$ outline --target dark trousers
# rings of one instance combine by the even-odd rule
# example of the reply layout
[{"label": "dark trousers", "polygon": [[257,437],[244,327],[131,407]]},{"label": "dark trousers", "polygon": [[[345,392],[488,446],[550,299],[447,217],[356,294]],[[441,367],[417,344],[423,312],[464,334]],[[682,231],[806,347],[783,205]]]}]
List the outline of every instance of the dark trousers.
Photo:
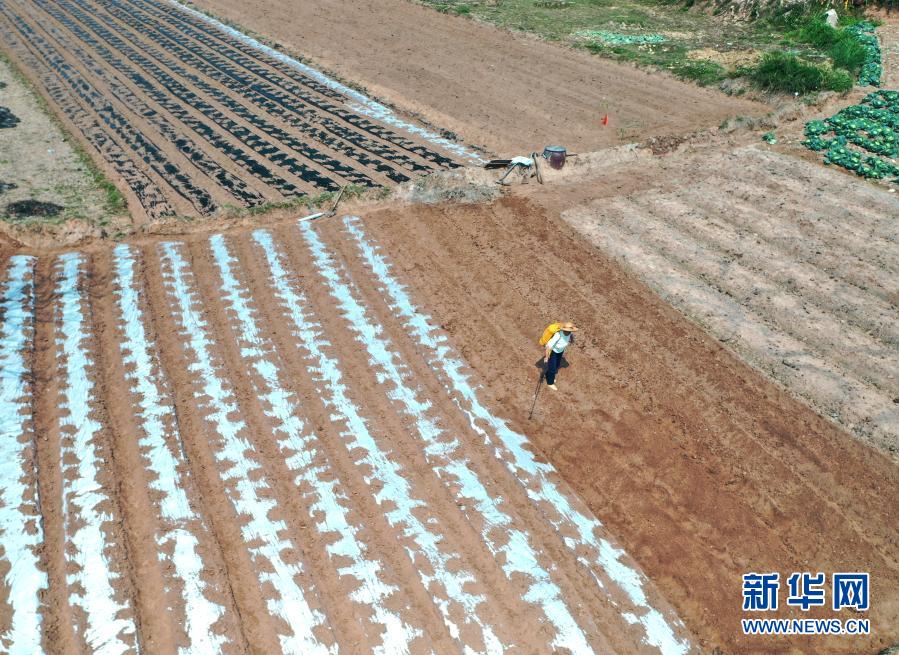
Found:
[{"label": "dark trousers", "polygon": [[555,378],[562,361],[563,353],[559,353],[552,351],[546,365],[546,369],[545,376],[547,384],[554,384]]}]

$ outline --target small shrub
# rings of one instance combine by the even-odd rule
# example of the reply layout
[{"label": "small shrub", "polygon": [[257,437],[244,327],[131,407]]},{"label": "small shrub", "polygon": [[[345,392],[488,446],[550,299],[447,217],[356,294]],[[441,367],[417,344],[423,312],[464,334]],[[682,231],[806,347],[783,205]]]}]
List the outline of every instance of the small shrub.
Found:
[{"label": "small shrub", "polygon": [[805,93],[822,88],[823,74],[820,68],[803,62],[794,55],[780,52],[773,52],[765,55],[751,74],[752,80],[762,89],[787,93]]}]

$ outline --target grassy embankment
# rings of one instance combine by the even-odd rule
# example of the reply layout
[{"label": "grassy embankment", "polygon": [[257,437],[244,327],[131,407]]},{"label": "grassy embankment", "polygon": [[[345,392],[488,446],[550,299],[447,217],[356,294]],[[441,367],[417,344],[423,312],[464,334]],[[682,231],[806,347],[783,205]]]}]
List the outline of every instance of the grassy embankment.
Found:
[{"label": "grassy embankment", "polygon": [[[483,0],[422,0],[440,11],[472,17],[504,28],[534,33],[548,40],[560,42],[616,59],[667,70],[676,76],[703,85],[721,85],[732,93],[742,93],[751,86],[770,91],[804,94],[822,90],[848,91],[852,86],[864,62],[864,49],[857,35],[845,29],[859,20],[858,16],[842,15],[839,29],[831,29],[823,21],[825,6],[817,3],[793,8],[789,13],[754,15],[752,20],[727,20],[725,6],[695,7],[693,0]],[[742,79],[745,84],[726,81]]]}]

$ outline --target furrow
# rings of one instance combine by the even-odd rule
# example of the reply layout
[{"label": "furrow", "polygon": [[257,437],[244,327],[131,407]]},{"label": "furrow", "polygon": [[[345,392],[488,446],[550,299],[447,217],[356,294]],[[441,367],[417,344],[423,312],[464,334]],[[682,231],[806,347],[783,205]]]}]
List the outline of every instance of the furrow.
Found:
[{"label": "furrow", "polygon": [[[826,193],[810,194],[804,185],[790,180],[789,171],[779,172],[772,185],[770,173],[764,173],[765,186],[739,176],[715,179],[710,183],[698,185],[698,189],[705,189],[708,200],[717,196],[711,191],[727,187],[731,197],[750,207],[749,216],[755,218],[760,232],[768,238],[784,238],[776,233],[807,239],[814,245],[825,244],[843,248],[843,254],[850,253],[855,257],[862,256],[894,274],[899,270],[899,253],[888,246],[898,243],[894,228],[887,217],[895,213],[895,207],[884,207],[881,213],[872,208],[851,205],[855,194],[844,188],[836,188]],[[841,207],[824,221],[817,211],[803,210],[802,198],[810,206]],[[731,209],[721,214],[726,221],[740,222],[741,215]],[[772,221],[771,217],[795,217],[791,220]],[[849,180],[848,184],[858,184]]]},{"label": "furrow", "polygon": [[[681,198],[694,209],[701,210],[738,230],[748,231],[751,238],[761,245],[767,244],[781,257],[797,258],[797,253],[836,279],[844,279],[858,289],[877,295],[888,302],[891,293],[896,291],[896,276],[890,269],[889,260],[897,257],[885,257],[890,246],[877,238],[874,230],[864,225],[862,212],[842,208],[833,215],[822,215],[816,210],[804,210],[795,206],[786,209],[781,205],[770,204],[750,182],[716,178],[708,182],[701,182],[687,189]],[[824,202],[816,201],[814,205],[837,206],[837,202],[831,199]],[[729,188],[730,194],[721,197],[716,191],[723,187]],[[739,202],[739,209],[735,211],[732,202]],[[895,264],[892,271],[899,270]]]},{"label": "furrow", "polygon": [[[789,465],[778,441],[758,437],[768,431],[775,416],[759,414],[757,406],[742,405],[740,419],[734,419],[734,406],[695,392],[710,384],[712,370],[707,365],[691,370],[666,345],[671,339],[692,341],[685,324],[664,335],[643,329],[646,321],[636,320],[628,308],[637,300],[635,294],[626,299],[608,295],[605,277],[591,277],[589,271],[598,263],[604,267],[603,276],[623,276],[619,268],[596,256],[590,247],[584,248],[579,235],[560,230],[554,246],[547,250],[538,234],[530,237],[520,227],[522,213],[527,214],[527,207],[510,206],[492,213],[490,220],[454,220],[455,232],[441,244],[450,254],[438,257],[449,262],[460,257],[476,269],[485,266],[463,246],[471,240],[485,239],[491,256],[488,264],[502,271],[506,287],[515,294],[497,293],[498,286],[481,288],[479,273],[464,276],[463,285],[480,289],[481,301],[491,307],[491,299],[501,297],[503,302],[494,312],[517,313],[538,293],[552,299],[542,314],[560,316],[573,307],[594,308],[582,317],[598,337],[586,336],[576,348],[594,359],[609,377],[620,383],[638,383],[638,397],[644,412],[653,413],[660,399],[679,420],[686,420],[692,438],[706,430],[706,420],[728,425],[727,431],[754,445],[749,451],[740,453],[734,440],[709,440],[701,461],[723,458],[741,470],[749,458],[771,479],[779,480],[776,490],[767,485],[755,496],[740,496],[740,503],[761,511],[786,499],[800,504],[809,495],[835,493],[831,479],[807,478],[803,470]],[[850,524],[859,539],[870,540],[865,523],[856,518],[849,495],[839,492],[841,502],[830,505],[825,532]],[[541,286],[540,276],[522,276],[517,272],[535,264],[543,271],[555,271],[558,260],[579,249],[582,253],[562,275],[554,275],[551,287]],[[649,252],[635,255],[638,264],[649,258],[657,270],[664,270],[680,294],[695,289],[660,264]],[[801,537],[801,530],[793,521],[777,530],[778,539],[784,547]],[[720,297],[703,288],[704,300],[697,304],[699,320],[704,320],[706,307],[723,307]],[[652,392],[648,380],[663,372],[678,381],[661,392]],[[531,343],[542,319],[531,314],[532,333],[518,331],[517,341]],[[793,376],[804,385],[807,381],[777,357],[772,364],[786,377]],[[800,457],[811,457],[811,444],[795,441],[789,447]],[[505,325],[492,336],[511,345],[517,338],[510,338]],[[652,363],[641,376],[634,378],[635,367],[647,357]],[[495,320],[478,325],[478,336],[493,327]],[[721,340],[732,339],[739,322],[734,322]],[[624,332],[616,353],[605,349]],[[578,413],[583,420],[589,420],[592,412],[586,407]],[[611,325],[601,318],[610,312],[617,317]],[[765,370],[771,368],[750,357],[746,358]],[[827,383],[839,384],[842,379],[834,375]],[[785,344],[784,353],[794,352],[793,344]],[[754,514],[758,526],[765,527],[762,517]],[[565,399],[565,412],[570,412],[574,406]],[[659,316],[662,303],[658,303],[653,316]],[[591,405],[597,410],[605,410],[609,405]],[[694,423],[691,414],[705,417]],[[742,380],[755,379],[743,372]],[[687,493],[684,501],[692,500],[692,492]],[[430,251],[438,255],[441,246]],[[654,466],[668,466],[659,460]],[[652,484],[642,492],[651,493]],[[585,396],[576,405],[588,401]]]},{"label": "furrow", "polygon": [[207,153],[161,114],[145,102],[139,88],[137,94],[115,74],[115,69],[108,69],[95,58],[94,54],[80,46],[85,43],[70,25],[60,22],[58,27],[51,21],[41,21],[41,27],[45,33],[58,43],[63,52],[74,58],[75,65],[83,69],[92,77],[92,81],[99,86],[107,102],[118,102],[121,112],[132,125],[149,133],[155,132],[163,139],[159,143],[169,149],[175,163],[184,166],[186,171],[193,169],[211,182],[208,192],[214,195],[215,203],[237,201],[244,205],[251,206],[263,203],[265,199],[235,175],[218,164],[215,151]]},{"label": "furrow", "polygon": [[[376,142],[326,116],[320,114],[300,97],[273,85],[281,77],[275,74],[267,75],[258,81],[248,78],[230,57],[223,56],[217,42],[207,35],[188,29],[180,35],[157,18],[172,22],[183,30],[185,26],[165,13],[153,12],[149,21],[133,1],[129,6],[114,13],[122,20],[134,25],[140,33],[163,45],[169,53],[177,55],[181,61],[228,89],[240,95],[273,117],[314,141],[320,143],[334,153],[340,153],[361,165],[385,174],[392,182],[401,182],[410,179],[385,162],[374,158],[369,153],[374,154],[411,172],[426,172],[432,169],[407,157],[390,145]],[[143,5],[143,11],[154,11],[151,7]],[[115,11],[107,5],[107,11]]]},{"label": "furrow", "polygon": [[[263,140],[254,149],[292,174],[315,186],[332,190],[340,187],[315,167],[343,176],[349,182],[375,186],[371,179],[359,171],[338,161],[312,147],[308,140],[298,139],[269,121],[265,112],[257,113],[234,99],[230,93],[216,89],[194,75],[181,64],[187,64],[179,47],[172,49],[164,37],[152,33],[145,24],[138,22],[137,28],[114,22],[112,14],[98,13],[96,21],[84,14],[91,9],[83,0],[76,0],[72,3],[59,0],[69,13],[87,25],[103,42],[111,44],[133,62],[141,65],[148,75],[161,81],[169,95],[192,107],[245,143],[246,125],[252,126],[274,140],[270,142]],[[245,124],[222,119],[219,110],[202,100],[194,91],[203,91],[234,116],[243,120]],[[161,70],[155,61],[186,80],[187,85],[182,84]],[[83,38],[99,51],[107,50],[98,41],[86,33]],[[279,142],[301,156],[299,160],[278,149]],[[132,79],[142,86],[148,86],[146,79],[129,74]],[[120,59],[114,56],[108,60],[111,65],[120,67]],[[150,86],[151,92],[160,95],[160,90]],[[150,44],[161,44],[161,50]]]},{"label": "furrow", "polygon": [[105,472],[101,422],[95,418],[96,389],[90,370],[92,362],[87,345],[90,326],[85,307],[83,269],[84,257],[76,252],[59,256],[56,313],[60,326],[60,334],[56,341],[57,353],[62,380],[60,404],[64,412],[59,420],[61,451],[63,508],[67,567],[66,578],[77,633],[91,652],[106,655],[137,651],[137,630],[125,579],[120,570],[120,562],[114,562],[110,551],[121,546],[120,536],[111,524],[117,520],[114,510],[113,490]]},{"label": "furrow", "polygon": [[159,528],[154,536],[160,561],[165,565],[167,594],[179,594],[184,604],[175,619],[186,635],[186,645],[179,647],[181,655],[220,652],[231,644],[227,636],[216,632],[216,626],[226,613],[226,606],[210,598],[208,579],[212,575],[203,560],[199,535],[205,540],[209,538],[202,520],[191,507],[187,490],[193,487],[182,446],[180,431],[172,404],[168,400],[168,385],[160,373],[156,346],[149,337],[143,323],[143,305],[139,299],[141,288],[137,280],[140,270],[140,262],[134,248],[123,244],[116,247],[114,254],[116,289],[114,293],[123,337],[120,345],[123,362],[127,366],[126,379],[132,395],[138,399],[136,410],[140,423],[141,434],[138,438],[145,466],[154,475],[148,486],[159,495],[155,506],[159,517]]},{"label": "furrow", "polygon": [[367,631],[375,645],[375,652],[397,654],[408,653],[410,643],[422,634],[422,630],[410,625],[398,614],[388,609],[385,602],[398,591],[397,587],[383,581],[383,562],[369,554],[370,547],[360,539],[361,526],[350,523],[347,494],[326,460],[321,456],[318,436],[309,430],[299,414],[298,402],[293,392],[283,386],[278,363],[271,341],[263,336],[257,323],[256,312],[238,280],[236,269],[237,261],[232,255],[222,235],[216,235],[209,240],[222,285],[223,300],[239,328],[241,345],[240,352],[248,368],[255,371],[254,389],[267,406],[265,413],[272,421],[279,436],[279,448],[291,473],[295,475],[294,482],[314,514],[321,515],[316,527],[320,534],[337,533],[338,539],[327,546],[329,558],[348,558],[351,564],[338,567],[338,575],[355,579],[356,588],[351,594],[351,599],[371,612],[373,625]]},{"label": "furrow", "polygon": [[[314,361],[309,370],[320,389],[322,402],[332,411],[332,420],[340,420],[346,427],[339,433],[349,451],[355,455],[357,465],[369,469],[364,476],[366,484],[374,490],[374,499],[379,506],[389,502],[394,507],[384,512],[388,523],[413,541],[415,547],[405,546],[409,557],[414,563],[423,560],[416,568],[421,583],[432,595],[432,601],[439,611],[452,638],[467,652],[501,653],[504,648],[491,627],[478,618],[478,608],[486,600],[484,596],[466,591],[465,586],[475,581],[474,576],[460,566],[461,556],[446,546],[444,536],[429,526],[439,524],[438,520],[428,509],[428,504],[415,496],[402,468],[390,453],[378,444],[360,410],[350,398],[340,365],[329,353],[330,345],[322,332],[321,326],[308,310],[306,297],[289,283],[283,255],[278,252],[268,230],[256,230],[252,236],[264,252],[275,294],[293,327],[295,336]],[[477,642],[471,643],[465,639],[463,632],[477,634]]]},{"label": "furrow", "polygon": [[329,633],[324,616],[311,608],[306,596],[315,596],[315,590],[301,588],[297,581],[302,572],[302,565],[285,562],[285,554],[297,551],[287,535],[287,526],[283,521],[270,519],[268,515],[278,509],[267,480],[262,476],[262,466],[252,455],[254,449],[245,434],[246,423],[239,416],[239,407],[232,391],[223,378],[221,366],[212,355],[213,345],[197,294],[193,277],[181,253],[183,244],[167,242],[160,245],[164,287],[172,303],[185,350],[190,352],[194,360],[189,371],[198,379],[202,392],[197,401],[220,438],[215,454],[228,497],[238,515],[246,518],[240,529],[257,571],[259,582],[272,590],[265,602],[271,614],[281,619],[288,629],[279,633],[280,646],[285,653],[336,653],[330,633],[323,641],[317,633]]},{"label": "furrow", "polygon": [[[338,185],[249,131],[246,127],[204,101],[189,88],[164,71],[155,61],[166,63],[170,68],[179,69],[178,64],[154,47],[141,42],[137,43],[139,50],[127,44],[126,39],[133,39],[127,31],[113,31],[105,27],[89,13],[82,3],[75,4],[60,0],[55,5],[38,0],[45,10],[76,33],[80,39],[92,46],[97,54],[111,66],[127,77],[157,102],[168,104],[174,99],[179,103],[201,113],[207,121],[216,124],[226,132],[258,153],[266,153],[266,157],[294,175],[316,185],[320,185],[329,190],[337,190]],[[283,183],[269,171],[252,166],[251,170],[260,172],[286,196],[299,194],[291,183]],[[245,118],[251,121],[265,121],[254,114],[245,112]],[[140,75],[131,64],[139,65],[147,74]],[[205,130],[199,129],[197,133],[203,135],[211,135],[207,125]],[[155,79],[162,85],[162,89],[151,84],[150,78]],[[113,53],[103,44],[108,44],[118,50],[120,54]],[[244,152],[235,151],[233,156],[243,158]],[[76,21],[84,25],[87,29],[80,27]]]},{"label": "furrow", "polygon": [[593,574],[598,585],[605,590],[607,584],[616,588],[615,599],[622,603],[621,618],[628,623],[643,626],[645,643],[664,653],[686,653],[692,648],[686,636],[686,630],[671,609],[655,607],[647,597],[647,580],[626,555],[605,535],[602,525],[564,484],[551,464],[538,461],[526,436],[515,431],[480,402],[476,389],[464,372],[465,364],[448,345],[447,339],[428,323],[428,317],[419,311],[404,288],[391,273],[390,267],[365,235],[357,217],[346,217],[344,223],[372,273],[379,281],[396,314],[401,317],[411,336],[428,354],[427,359],[444,377],[458,407],[468,416],[472,429],[483,438],[506,467],[526,489],[529,497],[543,508],[554,528],[565,534],[564,542]]},{"label": "furrow", "polygon": [[[139,3],[156,18],[157,25],[164,22],[175,28],[183,35],[179,40],[202,44],[208,52],[221,54],[225,59],[213,55],[208,59],[219,69],[246,79],[245,72],[251,72],[259,80],[251,78],[245,82],[268,100],[273,100],[299,115],[311,115],[314,124],[320,125],[326,131],[409,170],[432,170],[435,165],[442,167],[457,167],[457,163],[434,150],[411,141],[407,138],[352,111],[345,105],[333,104],[333,100],[344,103],[348,100],[344,95],[299,72],[281,61],[273,59],[201,21],[196,20],[172,6],[149,3],[142,0],[130,0],[132,6]],[[308,133],[314,138],[325,133],[318,130]],[[426,161],[424,166],[409,155],[414,155]],[[271,111],[273,105],[267,105],[267,110]]]},{"label": "furrow", "polygon": [[[849,175],[822,175],[819,165],[788,154],[760,150],[758,146],[748,146],[734,152],[741,165],[719,169],[733,172],[726,182],[714,187],[719,190],[723,187],[732,188],[734,193],[750,200],[752,204],[768,209],[806,213],[802,207],[839,207],[840,211],[835,213],[836,221],[816,221],[816,231],[840,243],[844,239],[855,239],[856,235],[866,235],[859,242],[865,245],[880,239],[895,244],[897,240],[893,218],[899,208],[899,199],[872,185],[859,185],[858,180]],[[845,227],[854,227],[855,231],[847,231]]]},{"label": "furrow", "polygon": [[541,565],[530,534],[516,525],[518,521],[501,507],[501,500],[491,495],[463,453],[459,437],[448,434],[429,414],[430,403],[419,399],[419,391],[409,386],[410,372],[396,363],[400,360],[382,329],[370,321],[367,310],[345,278],[345,274],[331,256],[310,223],[303,223],[301,229],[320,273],[326,280],[332,296],[369,354],[370,364],[388,388],[387,394],[401,405],[402,410],[413,422],[427,459],[443,483],[449,488],[458,487],[457,495],[467,501],[462,507],[469,520],[481,523],[481,536],[492,554],[504,562],[501,569],[510,580],[519,574],[529,580],[524,600],[538,607],[555,632],[551,647],[568,649],[572,654],[593,652],[587,637],[562,597],[561,589],[553,580],[550,572]]},{"label": "furrow", "polygon": [[0,539],[0,569],[3,573],[5,612],[9,619],[0,623],[0,650],[11,655],[36,655],[42,652],[42,595],[48,584],[47,576],[40,566],[39,551],[43,543],[43,533],[36,482],[35,444],[32,420],[31,383],[32,369],[28,354],[33,349],[34,329],[34,257],[18,255],[9,259],[4,286],[0,292],[0,416]]}]

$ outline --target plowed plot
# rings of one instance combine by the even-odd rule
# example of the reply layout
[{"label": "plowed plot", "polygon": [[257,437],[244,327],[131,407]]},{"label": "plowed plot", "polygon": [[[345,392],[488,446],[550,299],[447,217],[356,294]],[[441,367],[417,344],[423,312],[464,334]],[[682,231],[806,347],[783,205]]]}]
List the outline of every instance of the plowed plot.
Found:
[{"label": "plowed plot", "polygon": [[420,127],[406,123],[384,107],[297,62],[263,50],[242,35],[212,24],[200,15],[151,0],[9,0],[0,4],[0,35],[10,52],[39,84],[66,119],[130,191],[131,205],[139,216],[206,215],[225,205],[251,206],[334,190],[347,183],[370,187],[399,182],[436,169],[455,166],[452,156],[464,158],[468,152]]},{"label": "plowed plot", "polygon": [[581,501],[519,432],[493,413],[468,367],[442,332],[429,323],[360,219],[346,218],[323,230],[306,223],[200,240],[116,246],[115,250],[41,257],[14,256],[0,266],[0,409],[3,455],[0,536],[0,643],[4,652],[205,653],[463,652],[692,653],[692,637],[655,589]]},{"label": "plowed plot", "polygon": [[601,199],[565,213],[565,218],[608,253],[623,260],[665,297],[758,367],[817,409],[868,442],[899,456],[899,246],[896,239],[899,202],[894,195],[803,160],[747,146],[731,154],[711,154],[712,161],[684,156],[672,161],[663,182],[622,197]]},{"label": "plowed plot", "polygon": [[[490,206],[451,206],[382,211],[365,217],[366,230],[397,258],[396,269],[427,302],[434,321],[444,328],[482,378],[485,396],[490,394],[591,507],[673,605],[705,653],[789,653],[845,655],[873,654],[899,642],[899,544],[896,539],[896,509],[899,505],[899,468],[884,455],[823,419],[745,365],[537,203],[549,201],[535,193],[535,201],[508,199]],[[870,571],[872,580],[871,635],[864,637],[743,636],[741,629],[741,575],[749,571],[806,572]],[[560,391],[541,391],[533,420],[527,420],[538,377],[536,339],[549,319],[572,319],[582,328],[556,383]],[[577,194],[613,193],[626,183],[643,190],[649,183],[618,163],[601,183],[559,190],[562,203]],[[783,586],[780,609],[768,616],[798,619],[834,617],[829,606],[805,611],[785,606]],[[665,157],[649,161],[672,167],[669,176],[647,172],[679,186],[676,172],[686,163]]]}]

